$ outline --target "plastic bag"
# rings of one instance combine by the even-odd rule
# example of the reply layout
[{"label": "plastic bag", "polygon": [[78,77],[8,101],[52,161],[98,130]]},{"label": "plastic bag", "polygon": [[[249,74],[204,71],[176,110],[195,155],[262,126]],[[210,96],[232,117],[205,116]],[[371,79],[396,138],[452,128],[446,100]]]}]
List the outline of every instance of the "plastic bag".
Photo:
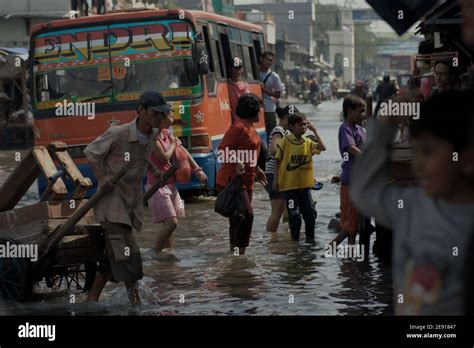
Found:
[{"label": "plastic bag", "polygon": [[243,217],[245,213],[245,207],[243,195],[242,180],[241,176],[238,175],[231,180],[231,181],[218,195],[215,202],[215,212],[216,212],[225,217],[230,218]]},{"label": "plastic bag", "polygon": [[174,154],[174,161],[179,164],[179,168],[175,172],[174,176],[177,183],[183,184],[187,183],[191,181],[193,171],[189,162],[187,151],[180,145],[177,145]]}]

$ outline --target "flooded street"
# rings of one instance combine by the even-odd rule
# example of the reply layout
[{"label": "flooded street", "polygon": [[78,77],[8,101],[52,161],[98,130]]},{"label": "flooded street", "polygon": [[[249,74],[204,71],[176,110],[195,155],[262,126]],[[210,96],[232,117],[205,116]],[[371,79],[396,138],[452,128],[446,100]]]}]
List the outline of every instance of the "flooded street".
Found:
[{"label": "flooded street", "polygon": [[[325,185],[321,191],[311,191],[317,203],[316,244],[306,244],[303,237],[299,243],[291,241],[287,223],[281,224],[277,233],[265,232],[266,221],[270,213],[270,205],[267,193],[257,183],[253,201],[255,218],[251,240],[245,256],[234,256],[229,253],[228,221],[214,212],[214,198],[208,197],[190,198],[186,200],[186,218],[181,220],[175,235],[175,249],[166,251],[157,259],[152,250],[159,227],[151,223],[149,212],[146,207],[144,229],[136,237],[142,253],[145,276],[139,283],[143,304],[137,311],[132,312],[123,285],[108,284],[98,304],[82,303],[86,295],[75,291],[75,303],[71,303],[70,292],[64,289],[48,289],[44,283],[35,286],[33,301],[22,304],[16,304],[0,299],[0,315],[17,314],[126,315],[130,314],[147,315],[228,315],[371,315],[392,314],[392,292],[390,278],[390,266],[379,262],[371,252],[369,262],[359,262],[354,259],[341,260],[324,257],[326,246],[336,234],[327,228],[329,221],[339,209],[339,185],[329,183],[332,176],[340,174],[340,158],[337,145],[337,136],[342,100],[325,102],[316,108],[307,104],[297,106],[314,123],[326,145],[327,151],[315,158],[316,178]],[[0,152],[0,183],[4,181],[15,164],[12,152]],[[39,198],[34,186],[23,199],[21,204],[31,204]]]}]

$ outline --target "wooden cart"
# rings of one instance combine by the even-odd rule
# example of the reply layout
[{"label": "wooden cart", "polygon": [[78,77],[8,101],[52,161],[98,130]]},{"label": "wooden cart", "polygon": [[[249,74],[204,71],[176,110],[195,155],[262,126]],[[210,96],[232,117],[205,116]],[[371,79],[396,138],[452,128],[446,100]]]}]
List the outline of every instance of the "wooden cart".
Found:
[{"label": "wooden cart", "polygon": [[[94,280],[98,258],[103,252],[104,244],[101,225],[93,222],[91,209],[105,192],[100,187],[90,199],[82,199],[93,185],[90,179],[84,178],[68,154],[66,143],[55,142],[49,145],[48,149],[42,146],[37,146],[30,150],[0,189],[0,251],[7,248],[36,248],[38,259],[33,261],[30,257],[0,257],[0,290],[5,297],[19,301],[27,300],[32,295],[33,283],[45,279],[47,286],[64,285],[86,291],[90,289]],[[26,207],[14,209],[17,204],[41,172],[48,179],[48,185],[38,203]],[[165,184],[178,168],[180,164],[173,164],[148,190],[142,198],[146,203],[156,191]],[[130,162],[109,180],[114,185],[134,163]],[[73,191],[68,193],[62,177],[73,182]]]},{"label": "wooden cart", "polygon": [[[0,289],[4,297],[19,301],[27,300],[32,294],[33,283],[45,279],[48,287],[65,285],[69,288],[75,287],[81,290],[89,290],[95,277],[96,264],[101,245],[101,226],[92,222],[92,212],[88,200],[82,199],[93,184],[88,178],[84,178],[73,162],[64,143],[53,143],[47,148],[38,145],[28,152],[0,189],[0,252]],[[50,181],[48,187],[38,203],[25,207],[14,209],[18,202],[41,173]],[[68,193],[63,178],[73,182],[74,192]]]}]

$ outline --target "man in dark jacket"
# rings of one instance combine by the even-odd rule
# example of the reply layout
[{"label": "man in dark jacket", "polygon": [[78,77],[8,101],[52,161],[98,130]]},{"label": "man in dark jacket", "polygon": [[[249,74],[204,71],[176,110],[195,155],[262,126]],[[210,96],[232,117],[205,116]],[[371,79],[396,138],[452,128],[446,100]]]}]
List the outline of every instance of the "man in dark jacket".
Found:
[{"label": "man in dark jacket", "polygon": [[380,107],[381,103],[386,101],[393,96],[397,94],[397,89],[390,81],[390,76],[386,74],[383,78],[383,82],[378,85],[376,90],[375,93],[377,97],[378,102],[375,110],[374,115],[377,115]]}]

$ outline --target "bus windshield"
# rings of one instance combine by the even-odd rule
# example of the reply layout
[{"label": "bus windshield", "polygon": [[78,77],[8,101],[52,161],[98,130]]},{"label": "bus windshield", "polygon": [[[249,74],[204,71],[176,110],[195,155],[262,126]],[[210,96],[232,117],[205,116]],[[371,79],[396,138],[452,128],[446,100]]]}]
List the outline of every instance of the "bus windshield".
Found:
[{"label": "bus windshield", "polygon": [[201,94],[201,81],[196,71],[192,54],[192,47],[194,43],[194,33],[189,22],[182,20],[161,20],[151,22],[127,23],[83,28],[65,29],[40,34],[33,40],[34,58],[35,103],[39,110],[53,108],[56,102],[64,99],[81,100],[95,98],[97,103],[110,103],[136,100],[144,90],[157,90],[170,99],[191,97]]}]

